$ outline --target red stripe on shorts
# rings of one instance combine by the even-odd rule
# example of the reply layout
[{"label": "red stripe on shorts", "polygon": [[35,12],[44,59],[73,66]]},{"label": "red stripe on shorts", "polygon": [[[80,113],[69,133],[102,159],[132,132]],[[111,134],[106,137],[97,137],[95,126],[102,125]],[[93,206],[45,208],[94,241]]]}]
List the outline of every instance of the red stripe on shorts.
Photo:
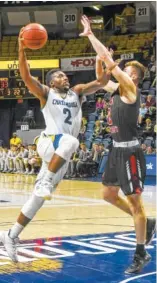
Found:
[{"label": "red stripe on shorts", "polygon": [[130,164],[131,174],[136,175],[137,173],[137,166],[136,159],[135,155],[132,155],[130,158]]}]

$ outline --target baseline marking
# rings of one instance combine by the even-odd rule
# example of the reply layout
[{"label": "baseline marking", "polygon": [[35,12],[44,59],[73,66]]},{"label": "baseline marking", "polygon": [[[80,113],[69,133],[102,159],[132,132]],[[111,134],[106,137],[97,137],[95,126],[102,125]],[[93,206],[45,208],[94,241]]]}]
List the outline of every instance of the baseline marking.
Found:
[{"label": "baseline marking", "polygon": [[118,282],[120,283],[124,283],[129,282],[135,279],[148,276],[150,275],[157,274],[157,272],[150,272],[152,273],[147,273],[140,275],[135,276],[131,278],[129,278],[125,280]]}]

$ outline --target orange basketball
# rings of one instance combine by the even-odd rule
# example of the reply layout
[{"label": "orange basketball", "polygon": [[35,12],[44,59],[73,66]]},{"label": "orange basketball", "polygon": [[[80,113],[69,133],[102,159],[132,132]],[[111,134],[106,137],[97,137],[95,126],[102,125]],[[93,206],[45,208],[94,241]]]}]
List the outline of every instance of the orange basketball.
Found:
[{"label": "orange basketball", "polygon": [[40,24],[36,23],[33,23],[29,24],[25,27],[24,27],[23,31],[22,36],[24,40],[24,44],[27,48],[36,50],[42,48],[46,43],[48,37],[46,29]]}]

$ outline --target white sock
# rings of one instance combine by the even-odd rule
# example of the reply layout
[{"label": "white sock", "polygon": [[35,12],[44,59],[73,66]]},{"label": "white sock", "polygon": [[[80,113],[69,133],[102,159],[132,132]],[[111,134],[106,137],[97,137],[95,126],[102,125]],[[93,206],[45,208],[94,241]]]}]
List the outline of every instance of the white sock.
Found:
[{"label": "white sock", "polygon": [[48,181],[52,181],[52,180],[55,175],[55,173],[48,170],[47,170],[44,177],[44,180]]},{"label": "white sock", "polygon": [[21,233],[24,228],[24,226],[23,226],[17,222],[16,222],[12,228],[11,228],[9,232],[9,236],[12,240],[13,239],[17,238],[20,233]]}]

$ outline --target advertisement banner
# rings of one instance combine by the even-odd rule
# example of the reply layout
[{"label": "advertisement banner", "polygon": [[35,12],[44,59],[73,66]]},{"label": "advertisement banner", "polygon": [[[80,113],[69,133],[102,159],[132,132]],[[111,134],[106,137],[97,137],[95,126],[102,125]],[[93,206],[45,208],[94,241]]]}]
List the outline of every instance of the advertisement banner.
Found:
[{"label": "advertisement banner", "polygon": [[[59,68],[59,61],[58,59],[54,59],[46,60],[48,59],[44,59],[42,60],[28,60],[28,62],[30,69],[48,69],[50,68],[54,69],[52,68],[56,69]],[[0,70],[18,69],[19,69],[19,62],[17,61],[0,61]]]},{"label": "advertisement banner", "polygon": [[87,70],[91,70],[95,69],[95,66],[96,58],[92,56],[90,57],[83,57],[69,58],[61,59],[61,67],[62,71],[76,71]]},{"label": "advertisement banner", "polygon": [[[156,174],[156,155],[152,154],[153,155],[145,155],[146,165],[146,176],[154,176],[155,178]],[[101,162],[99,169],[99,174],[102,174],[104,172],[106,164],[108,157],[108,155],[104,155]]]},{"label": "advertisement banner", "polygon": [[145,155],[146,163],[146,175],[149,176],[156,176],[156,155]]}]

